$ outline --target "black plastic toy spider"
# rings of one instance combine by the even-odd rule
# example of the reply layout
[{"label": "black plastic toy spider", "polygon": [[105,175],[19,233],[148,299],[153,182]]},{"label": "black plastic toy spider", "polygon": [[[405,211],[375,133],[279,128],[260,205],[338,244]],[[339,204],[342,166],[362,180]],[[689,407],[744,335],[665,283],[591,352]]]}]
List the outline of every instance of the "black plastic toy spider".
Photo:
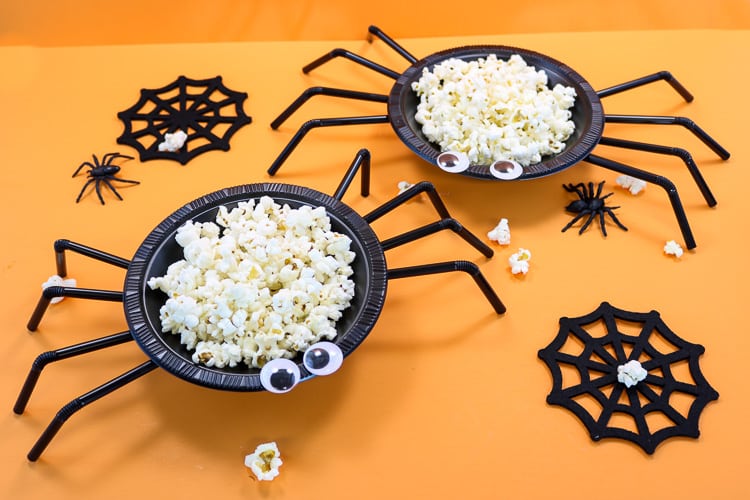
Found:
[{"label": "black plastic toy spider", "polygon": [[101,163],[95,154],[92,154],[94,164],[88,161],[84,162],[77,168],[72,177],[76,177],[84,166],[89,167],[87,180],[76,199],[76,203],[79,202],[88,186],[93,183],[96,192],[101,204],[106,204],[101,193],[100,184],[103,183],[113,192],[118,199],[123,199],[110,181],[115,181],[133,184],[141,184],[138,181],[122,179],[115,176],[120,170],[120,166],[112,165],[112,161],[117,158],[133,159],[133,157],[114,152],[105,154],[102,158]]},{"label": "black plastic toy spider", "polygon": [[601,231],[604,236],[607,236],[605,224],[605,214],[610,216],[617,226],[626,231],[629,230],[618,219],[613,212],[620,206],[609,207],[605,205],[605,200],[614,193],[611,193],[601,196],[604,180],[598,184],[595,192],[593,182],[589,182],[587,186],[582,183],[562,185],[566,191],[576,193],[579,199],[572,202],[566,206],[565,210],[577,214],[562,230],[563,233],[582,218],[588,215],[588,217],[579,230],[579,234],[583,233],[598,215]]}]

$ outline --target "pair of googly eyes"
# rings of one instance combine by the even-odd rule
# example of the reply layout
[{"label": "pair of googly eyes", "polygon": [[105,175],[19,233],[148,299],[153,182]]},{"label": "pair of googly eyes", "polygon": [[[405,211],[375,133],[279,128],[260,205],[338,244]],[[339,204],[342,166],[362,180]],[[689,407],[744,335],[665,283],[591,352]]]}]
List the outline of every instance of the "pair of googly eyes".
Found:
[{"label": "pair of googly eyes", "polygon": [[[283,358],[279,358],[267,362],[261,370],[260,375],[261,386],[268,391],[275,393],[284,393],[289,391],[297,385],[301,377],[299,366],[291,360]],[[319,342],[309,347],[303,354],[303,364],[308,371],[314,375],[324,376],[332,373],[339,369],[343,361],[343,354],[341,350],[336,344],[329,342]]]},{"label": "pair of googly eyes", "polygon": [[[437,165],[443,170],[450,173],[459,173],[468,169],[470,165],[470,161],[465,153],[449,151],[439,154],[436,160]],[[504,180],[511,180],[520,177],[523,173],[523,167],[515,161],[509,160],[497,160],[489,168],[490,173],[493,177]]]}]

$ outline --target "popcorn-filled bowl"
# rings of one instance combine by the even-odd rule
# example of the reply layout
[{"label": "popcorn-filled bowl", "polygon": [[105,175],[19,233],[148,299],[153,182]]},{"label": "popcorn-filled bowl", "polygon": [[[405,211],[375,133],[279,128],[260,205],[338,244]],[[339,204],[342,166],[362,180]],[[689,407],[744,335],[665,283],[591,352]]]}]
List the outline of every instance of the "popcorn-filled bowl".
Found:
[{"label": "popcorn-filled bowl", "polygon": [[[211,388],[235,391],[261,391],[260,370],[241,363],[234,367],[216,368],[194,363],[192,359],[193,352],[180,343],[180,336],[162,331],[160,309],[168,298],[162,291],[151,289],[147,283],[151,278],[164,275],[169,265],[183,258],[183,249],[176,240],[177,229],[188,221],[201,222],[214,221],[222,205],[230,210],[242,202],[268,196],[278,204],[298,208],[304,205],[312,207],[324,207],[331,223],[331,230],[346,235],[351,241],[351,251],[357,255],[351,264],[353,271],[351,278],[355,284],[355,293],[350,305],[336,323],[337,336],[333,340],[341,349],[344,357],[351,353],[366,337],[375,324],[383,306],[387,284],[385,257],[378,238],[365,220],[345,204],[328,195],[305,187],[274,183],[258,183],[227,188],[204,196],[185,205],[166,218],[147,236],[134,255],[125,278],[124,295],[125,314],[134,339],[149,357],[162,368],[187,381]],[[302,381],[312,377],[302,362],[302,353],[292,360],[299,366]]]},{"label": "popcorn-filled bowl", "polygon": [[[421,158],[438,166],[438,157],[442,152],[440,146],[430,141],[422,131],[422,126],[415,118],[420,99],[411,86],[421,78],[424,69],[432,71],[435,66],[451,58],[469,61],[486,58],[493,53],[499,60],[506,60],[516,54],[521,56],[528,65],[545,72],[548,78],[548,87],[552,88],[557,84],[573,88],[577,92],[571,118],[576,127],[566,142],[563,150],[559,153],[543,157],[542,161],[523,167],[523,171],[516,179],[529,179],[553,174],[572,166],[586,158],[600,140],[604,125],[604,114],[598,95],[585,79],[567,65],[540,53],[520,48],[506,46],[482,45],[453,48],[435,53],[416,62],[397,79],[388,96],[388,110],[391,124],[400,139]],[[476,178],[498,180],[490,171],[490,165],[472,164],[460,174]]]}]

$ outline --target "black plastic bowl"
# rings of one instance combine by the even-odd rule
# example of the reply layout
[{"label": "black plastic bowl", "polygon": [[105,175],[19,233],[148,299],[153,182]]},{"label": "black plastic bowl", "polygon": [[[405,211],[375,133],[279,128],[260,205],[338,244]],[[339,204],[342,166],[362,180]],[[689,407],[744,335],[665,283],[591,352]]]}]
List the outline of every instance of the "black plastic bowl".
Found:
[{"label": "black plastic bowl", "polygon": [[[547,73],[549,88],[559,83],[574,88],[577,95],[575,104],[572,110],[572,119],[575,124],[575,131],[566,142],[566,147],[561,153],[544,157],[541,162],[525,167],[519,179],[526,179],[550,175],[574,165],[587,157],[600,140],[604,125],[604,115],[599,97],[590,85],[576,72],[562,63],[542,54],[519,48],[504,46],[483,45],[454,48],[435,53],[416,62],[399,77],[389,93],[388,110],[392,126],[401,140],[424,160],[437,166],[437,158],[441,151],[439,146],[429,141],[421,131],[421,126],[415,119],[419,98],[411,88],[412,83],[419,80],[425,67],[431,70],[438,64],[449,58],[456,58],[464,60],[476,60],[494,54],[500,59],[506,60],[515,54],[520,55],[527,64]],[[461,174],[477,178],[497,180],[489,171],[489,165],[479,165],[473,164]]]},{"label": "black plastic bowl", "polygon": [[[379,240],[365,220],[342,202],[325,194],[305,187],[274,183],[259,183],[223,189],[202,197],[187,204],[162,221],[146,238],[136,252],[126,274],[124,290],[124,305],[126,318],[132,334],[141,348],[155,363],[169,372],[187,381],[211,388],[235,391],[261,391],[260,370],[241,363],[235,368],[211,368],[192,362],[192,352],[180,343],[180,336],[162,332],[159,310],[166,301],[166,295],[159,290],[153,290],[146,284],[151,277],[164,275],[170,264],[183,258],[182,249],[175,240],[176,230],[190,219],[199,222],[214,221],[221,205],[231,210],[239,202],[269,196],[277,202],[295,208],[305,205],[325,207],[333,230],[346,235],[352,240],[351,250],[357,255],[352,265],[354,271],[355,295],[350,306],[336,325],[338,334],[334,341],[341,349],[345,358],[363,341],[375,324],[383,307],[387,284],[385,257]],[[300,353],[295,360],[299,366],[302,381],[312,376],[303,366]]]}]

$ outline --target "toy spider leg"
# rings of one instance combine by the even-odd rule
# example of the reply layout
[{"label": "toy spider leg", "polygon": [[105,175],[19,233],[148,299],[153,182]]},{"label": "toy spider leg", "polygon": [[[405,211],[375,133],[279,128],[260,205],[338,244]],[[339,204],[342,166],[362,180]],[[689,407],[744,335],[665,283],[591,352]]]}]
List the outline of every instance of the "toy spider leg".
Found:
[{"label": "toy spider leg", "polygon": [[[58,297],[69,297],[122,302],[123,298],[122,292],[118,291],[101,290],[59,286],[51,286],[43,290],[41,297],[27,325],[28,330],[32,331],[36,330],[52,299]],[[66,250],[71,251],[127,270],[130,262],[118,256],[64,239],[58,239],[54,244],[57,275],[61,277],[67,276]]]},{"label": "toy spider leg", "polygon": [[696,243],[676,187],[670,180],[665,177],[658,175],[618,162],[593,155],[589,155],[583,160],[595,165],[643,180],[643,181],[655,184],[663,188],[666,192],[668,196],[679,225],[687,249],[695,249]]},{"label": "toy spider leg", "polygon": [[[369,224],[422,193],[426,193],[433,206],[441,218],[439,221],[406,232],[381,242],[381,247],[385,251],[446,229],[453,231],[488,258],[494,255],[493,250],[451,216],[433,184],[423,180],[393,198],[363,217]],[[387,279],[393,279],[456,271],[461,271],[470,274],[497,314],[506,313],[506,308],[476,264],[466,261],[451,261],[446,262],[392,269],[387,270]],[[369,171],[370,152],[362,148],[355,157],[334,197],[340,200],[361,165],[363,165],[363,177],[362,192],[364,197],[368,191],[365,186],[364,173]],[[369,174],[366,181],[369,183]]]}]

